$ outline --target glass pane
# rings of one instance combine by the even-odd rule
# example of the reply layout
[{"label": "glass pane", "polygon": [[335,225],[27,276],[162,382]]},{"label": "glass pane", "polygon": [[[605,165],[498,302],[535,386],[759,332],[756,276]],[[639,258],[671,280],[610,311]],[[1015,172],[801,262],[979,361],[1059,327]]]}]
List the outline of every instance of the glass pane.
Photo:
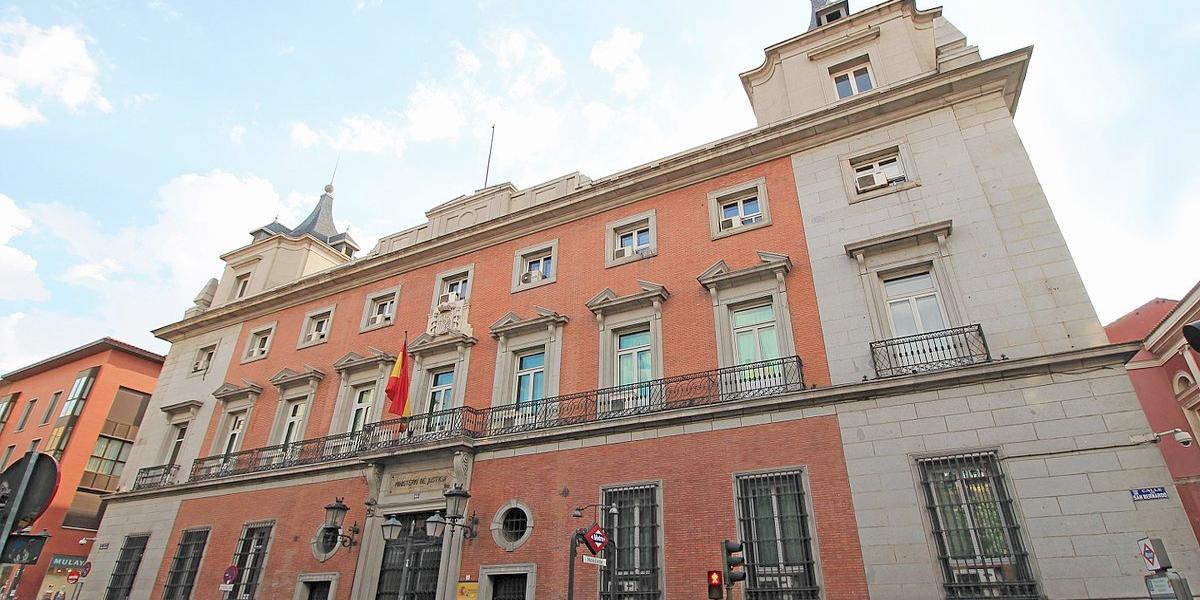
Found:
[{"label": "glass pane", "polygon": [[834,79],[839,98],[845,98],[853,95],[853,92],[848,75],[840,75]]},{"label": "glass pane", "polygon": [[552,274],[552,257],[547,257],[542,260],[541,269],[544,275],[548,277]]},{"label": "glass pane", "polygon": [[722,211],[723,218],[731,218],[739,216],[739,212],[738,203],[734,202],[723,206]]},{"label": "glass pane", "polygon": [[649,229],[645,229],[637,231],[637,246],[648,246],[650,242],[649,241]]},{"label": "glass pane", "polygon": [[519,404],[524,403],[529,401],[531,393],[530,387],[531,383],[530,375],[527,374],[518,376],[517,380],[516,401]]},{"label": "glass pane", "polygon": [[758,214],[760,211],[757,198],[751,198],[743,201],[742,205],[743,207],[743,215],[749,216]]},{"label": "glass pane", "polygon": [[912,335],[919,333],[916,321],[911,307],[909,301],[905,300],[901,300],[889,303],[889,310],[891,314],[894,335],[898,337]]},{"label": "glass pane", "polygon": [[770,322],[774,320],[773,306],[770,304],[735,311],[733,315],[733,327],[736,328],[762,323]]},{"label": "glass pane", "polygon": [[761,359],[765,360],[779,358],[780,354],[776,332],[776,328],[773,326],[763,327],[758,330],[760,346],[760,353]]},{"label": "glass pane", "polygon": [[916,304],[922,327],[925,332],[936,331],[946,329],[946,325],[936,295],[928,295],[916,298]]},{"label": "glass pane", "polygon": [[519,362],[519,369],[524,370],[544,366],[544,353],[539,352],[539,353],[525,355],[520,357]]},{"label": "glass pane", "polygon": [[544,396],[544,371],[538,371],[533,374],[533,400],[541,400]]},{"label": "glass pane", "polygon": [[885,288],[888,298],[897,298],[919,292],[933,289],[933,280],[929,273],[923,273],[915,275],[892,279],[885,282]]},{"label": "glass pane", "polygon": [[649,350],[643,350],[637,353],[638,381],[647,381],[652,378],[651,371],[651,355]]},{"label": "glass pane", "polygon": [[626,233],[619,236],[619,247],[633,247],[634,233]]},{"label": "glass pane", "polygon": [[872,84],[867,67],[864,67],[854,71],[855,84],[859,93],[861,93],[872,89]]},{"label": "glass pane", "polygon": [[622,385],[635,382],[635,358],[633,354],[626,353],[618,356],[618,385]]},{"label": "glass pane", "polygon": [[753,331],[744,331],[736,333],[737,360],[741,364],[755,362],[759,359],[756,338]]},{"label": "glass pane", "polygon": [[618,339],[618,349],[626,349],[649,345],[650,341],[650,335],[649,331],[640,331],[620,335]]},{"label": "glass pane", "polygon": [[433,385],[437,387],[449,385],[453,384],[453,379],[454,371],[444,371],[435,374]]}]

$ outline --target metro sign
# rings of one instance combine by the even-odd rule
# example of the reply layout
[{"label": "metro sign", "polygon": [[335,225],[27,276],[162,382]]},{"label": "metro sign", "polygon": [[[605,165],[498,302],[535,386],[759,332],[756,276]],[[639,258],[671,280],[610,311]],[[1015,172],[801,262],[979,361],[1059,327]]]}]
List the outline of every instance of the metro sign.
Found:
[{"label": "metro sign", "polygon": [[594,524],[584,535],[584,540],[586,545],[593,555],[599,553],[607,544],[609,540],[607,533],[597,524]]}]

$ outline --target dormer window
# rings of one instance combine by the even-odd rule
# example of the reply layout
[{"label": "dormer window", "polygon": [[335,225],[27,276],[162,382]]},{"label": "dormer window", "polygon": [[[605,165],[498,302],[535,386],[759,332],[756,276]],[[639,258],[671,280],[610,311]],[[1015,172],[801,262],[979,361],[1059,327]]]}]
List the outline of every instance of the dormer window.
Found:
[{"label": "dormer window", "polygon": [[838,7],[831,10],[818,14],[818,23],[821,25],[826,25],[840,19],[845,16],[841,7]]},{"label": "dormer window", "polygon": [[207,371],[210,366],[215,355],[216,344],[200,348],[197,352],[196,357],[193,363],[191,373],[198,373]]},{"label": "dormer window", "polygon": [[249,273],[236,276],[234,283],[233,299],[239,299],[245,297],[247,294],[251,274]]},{"label": "dormer window", "polygon": [[864,60],[857,61],[850,67],[842,70],[832,71],[831,74],[839,100],[868,91],[874,88],[873,79],[869,63]]}]

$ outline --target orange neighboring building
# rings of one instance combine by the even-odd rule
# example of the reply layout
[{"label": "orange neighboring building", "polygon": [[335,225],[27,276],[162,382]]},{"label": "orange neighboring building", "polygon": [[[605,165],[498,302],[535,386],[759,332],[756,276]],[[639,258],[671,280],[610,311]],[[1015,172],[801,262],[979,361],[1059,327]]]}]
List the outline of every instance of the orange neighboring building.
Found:
[{"label": "orange neighboring building", "polygon": [[31,527],[31,532],[47,531],[51,536],[36,564],[17,568],[6,565],[0,573],[0,580],[7,597],[33,600],[62,591],[70,598],[75,586],[67,583],[68,571],[82,567],[104,511],[100,497],[117,489],[119,478],[153,391],[165,357],[111,338],[104,338],[2,375],[0,379],[0,446],[4,468],[16,461],[35,444],[38,451],[53,455],[60,463],[60,488],[46,511]]},{"label": "orange neighboring building", "polygon": [[[1106,326],[1106,331],[1113,343],[1136,341],[1143,343],[1140,351],[1127,363],[1126,367],[1150,425],[1154,432],[1163,432],[1178,428],[1191,433],[1196,439],[1200,439],[1200,355],[1190,348],[1182,334],[1183,326],[1200,318],[1200,284],[1196,284],[1180,301],[1156,298]],[[1189,448],[1171,443],[1159,443],[1160,450],[1198,540],[1200,540],[1200,445],[1193,443]]]}]

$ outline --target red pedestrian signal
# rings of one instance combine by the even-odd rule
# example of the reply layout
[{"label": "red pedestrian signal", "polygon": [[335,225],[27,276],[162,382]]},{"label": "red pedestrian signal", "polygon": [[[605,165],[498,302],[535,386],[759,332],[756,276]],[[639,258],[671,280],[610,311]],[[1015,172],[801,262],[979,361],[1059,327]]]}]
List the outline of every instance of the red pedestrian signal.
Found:
[{"label": "red pedestrian signal", "polygon": [[708,595],[709,600],[722,600],[723,596],[723,592],[722,588],[723,582],[723,576],[722,571],[714,570],[707,571]]}]

